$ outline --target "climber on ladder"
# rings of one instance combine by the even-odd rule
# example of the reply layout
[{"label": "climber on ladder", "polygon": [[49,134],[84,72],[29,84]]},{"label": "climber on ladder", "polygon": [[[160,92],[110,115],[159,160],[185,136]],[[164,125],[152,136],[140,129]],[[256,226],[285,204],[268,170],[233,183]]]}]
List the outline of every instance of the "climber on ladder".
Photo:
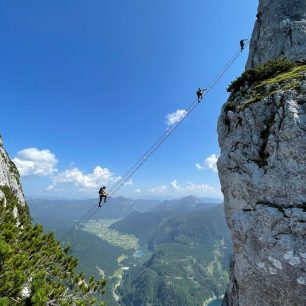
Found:
[{"label": "climber on ladder", "polygon": [[201,99],[202,101],[203,97],[204,93],[205,93],[206,89],[203,89],[199,88],[196,93],[198,100],[199,103]]},{"label": "climber on ladder", "polygon": [[99,193],[100,199],[98,207],[101,207],[101,203],[106,203],[107,198],[108,194],[105,189],[107,188],[104,186],[100,188]]},{"label": "climber on ladder", "polygon": [[[64,236],[65,237],[65,241],[69,241],[71,236],[75,235],[76,231],[80,230],[81,226],[80,225],[85,223],[97,213],[98,207],[102,207],[110,195],[114,195],[132,176],[149,158],[168,138],[187,115],[191,113],[208,92],[212,90],[222,77],[225,73],[234,63],[241,54],[241,52],[237,52],[230,61],[226,65],[222,70],[214,81],[210,84],[208,88],[204,89],[199,88],[196,92],[197,97],[197,101],[193,101],[191,105],[187,109],[187,113],[183,116],[181,116],[177,123],[172,126],[171,129],[167,129],[164,133],[155,143],[145,154],[142,158],[135,163],[127,172],[110,190],[109,194],[105,191],[106,187],[104,186],[100,188],[99,193],[100,200],[97,208],[96,204],[87,211],[76,223],[76,224],[67,231]],[[246,46],[243,39],[241,43],[241,48]],[[1,143],[1,136],[0,141]]]},{"label": "climber on ladder", "polygon": [[242,39],[241,41],[240,39],[240,43],[241,53],[243,51],[245,47],[245,43],[247,42],[247,39]]}]

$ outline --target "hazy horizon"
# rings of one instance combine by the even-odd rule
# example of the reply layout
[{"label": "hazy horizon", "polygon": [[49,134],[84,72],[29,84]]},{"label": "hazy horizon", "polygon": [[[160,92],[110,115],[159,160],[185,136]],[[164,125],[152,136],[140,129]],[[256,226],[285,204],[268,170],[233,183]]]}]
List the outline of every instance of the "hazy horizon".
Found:
[{"label": "hazy horizon", "polygon": [[[193,197],[202,201],[205,201],[202,203],[205,203],[211,200],[211,201],[216,202],[216,203],[220,201],[220,203],[223,202],[223,198],[205,197],[198,197],[193,195],[189,195],[181,197],[157,197],[159,198],[154,197],[148,198],[150,197],[144,198],[146,197],[133,197],[135,198],[123,196],[119,195],[121,196],[110,197],[116,199],[120,198],[124,198],[130,200],[141,200],[145,201],[148,200],[152,201],[152,200],[156,201],[175,200],[179,200],[191,197]],[[72,198],[68,197],[52,196],[54,197],[48,196],[44,197],[34,196],[26,196],[26,201],[33,200],[61,200],[66,201],[64,200],[71,201],[84,201],[88,200],[92,201],[93,200],[97,200],[98,202],[98,197],[86,197]]]}]

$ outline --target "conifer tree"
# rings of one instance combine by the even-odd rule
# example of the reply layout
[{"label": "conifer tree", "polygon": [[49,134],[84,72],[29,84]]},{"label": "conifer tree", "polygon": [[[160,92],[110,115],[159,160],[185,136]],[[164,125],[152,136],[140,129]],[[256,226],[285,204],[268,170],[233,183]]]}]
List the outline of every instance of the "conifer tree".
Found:
[{"label": "conifer tree", "polygon": [[[96,297],[100,297],[104,294],[105,280],[94,280],[93,276],[89,280],[85,279],[84,274],[76,272],[78,260],[68,255],[69,247],[63,248],[52,233],[44,234],[42,225],[32,225],[30,216],[27,210],[27,206],[20,205],[17,199],[12,192],[9,187],[0,187],[6,198],[6,203],[0,201],[0,306],[29,305],[64,305],[97,305]],[[17,212],[18,217],[16,217],[16,208]]]}]

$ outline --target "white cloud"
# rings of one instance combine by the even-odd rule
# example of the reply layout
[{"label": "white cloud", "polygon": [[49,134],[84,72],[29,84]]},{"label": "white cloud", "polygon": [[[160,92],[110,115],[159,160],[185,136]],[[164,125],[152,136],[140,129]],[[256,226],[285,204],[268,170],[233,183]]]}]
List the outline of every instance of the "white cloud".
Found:
[{"label": "white cloud", "polygon": [[[79,191],[86,192],[92,192],[97,188],[103,185],[109,186],[119,181],[121,177],[117,176],[105,167],[97,166],[89,173],[82,171],[73,164],[75,163],[70,163],[69,168],[61,171],[57,169],[58,160],[54,154],[49,150],[42,150],[35,148],[27,148],[18,152],[16,156],[13,160],[22,176],[27,176],[31,175],[40,176],[46,176],[49,180],[49,184],[43,190],[55,193],[53,192],[64,192],[74,190],[76,186]],[[124,183],[124,186],[130,186],[134,185],[132,178]]]},{"label": "white cloud", "polygon": [[186,115],[187,114],[186,110],[183,110],[177,109],[177,111],[173,113],[167,114],[166,117],[166,123],[168,127],[170,127],[174,125],[183,119]]},{"label": "white cloud", "polygon": [[178,184],[177,180],[175,180],[170,183],[173,189],[178,192],[183,192],[187,193],[192,192],[198,192],[202,193],[213,192],[214,190],[214,188],[206,184],[196,184],[192,182],[188,182],[187,184],[183,185]]},{"label": "white cloud", "polygon": [[141,189],[137,189],[136,188],[135,193],[141,193]]},{"label": "white cloud", "polygon": [[130,186],[134,184],[133,180],[131,179],[130,179],[123,184],[126,186]]},{"label": "white cloud", "polygon": [[175,180],[170,183],[172,188],[175,190],[179,191],[180,188],[176,180]]},{"label": "white cloud", "polygon": [[107,168],[103,168],[99,166],[96,166],[92,173],[85,174],[76,167],[72,169],[68,169],[53,176],[53,184],[48,187],[47,190],[52,190],[55,186],[59,184],[68,183],[73,184],[84,189],[94,189],[99,187],[99,186],[117,182],[121,178],[116,176]]},{"label": "white cloud", "polygon": [[185,191],[192,192],[198,192],[207,193],[215,191],[215,189],[207,184],[197,184],[190,182],[189,181],[185,187]]},{"label": "white cloud", "polygon": [[54,154],[47,150],[40,150],[36,148],[28,148],[18,152],[16,157],[12,160],[16,165],[21,176],[35,175],[44,176],[48,176],[53,174],[58,171],[56,167],[58,162]]},{"label": "white cloud", "polygon": [[217,170],[217,166],[218,156],[215,154],[213,154],[209,156],[205,161],[205,163],[204,163],[207,168],[213,170],[215,172],[219,171]]},{"label": "white cloud", "polygon": [[202,165],[198,163],[195,164],[195,167],[199,170],[205,169],[209,169],[216,173],[218,172],[217,168],[217,164],[218,156],[216,154],[212,154],[207,158],[205,160],[203,165]]},{"label": "white cloud", "polygon": [[198,163],[195,164],[195,165],[198,170],[201,170],[205,167],[203,166]]}]

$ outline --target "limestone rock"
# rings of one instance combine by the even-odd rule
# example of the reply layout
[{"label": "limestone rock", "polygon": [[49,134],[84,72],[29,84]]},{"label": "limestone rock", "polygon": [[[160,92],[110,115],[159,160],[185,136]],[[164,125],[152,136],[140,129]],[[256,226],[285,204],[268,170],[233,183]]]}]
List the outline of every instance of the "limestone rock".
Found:
[{"label": "limestone rock", "polygon": [[[10,159],[5,150],[3,147],[3,142],[1,136],[0,137],[0,186],[8,186],[14,193],[18,199],[21,205],[23,206],[25,205],[25,201],[21,185],[19,179],[19,174],[17,169],[15,165]],[[1,196],[2,192],[0,195],[0,199],[2,197]]]},{"label": "limestone rock", "polygon": [[253,32],[250,47],[250,52],[246,67],[246,68],[250,68],[274,58],[284,56],[292,60],[299,60],[306,59],[306,0],[259,0],[258,15]]},{"label": "limestone rock", "polygon": [[243,89],[234,100],[234,106],[228,107],[229,102],[224,105],[218,124],[219,143],[221,148],[221,154],[217,164],[225,203],[225,214],[233,237],[233,259],[230,285],[223,303],[224,305],[255,306],[295,306],[306,305],[306,94],[300,90],[306,81],[299,78],[284,83],[266,87],[266,92],[260,100],[252,99],[256,92],[256,88]]}]

